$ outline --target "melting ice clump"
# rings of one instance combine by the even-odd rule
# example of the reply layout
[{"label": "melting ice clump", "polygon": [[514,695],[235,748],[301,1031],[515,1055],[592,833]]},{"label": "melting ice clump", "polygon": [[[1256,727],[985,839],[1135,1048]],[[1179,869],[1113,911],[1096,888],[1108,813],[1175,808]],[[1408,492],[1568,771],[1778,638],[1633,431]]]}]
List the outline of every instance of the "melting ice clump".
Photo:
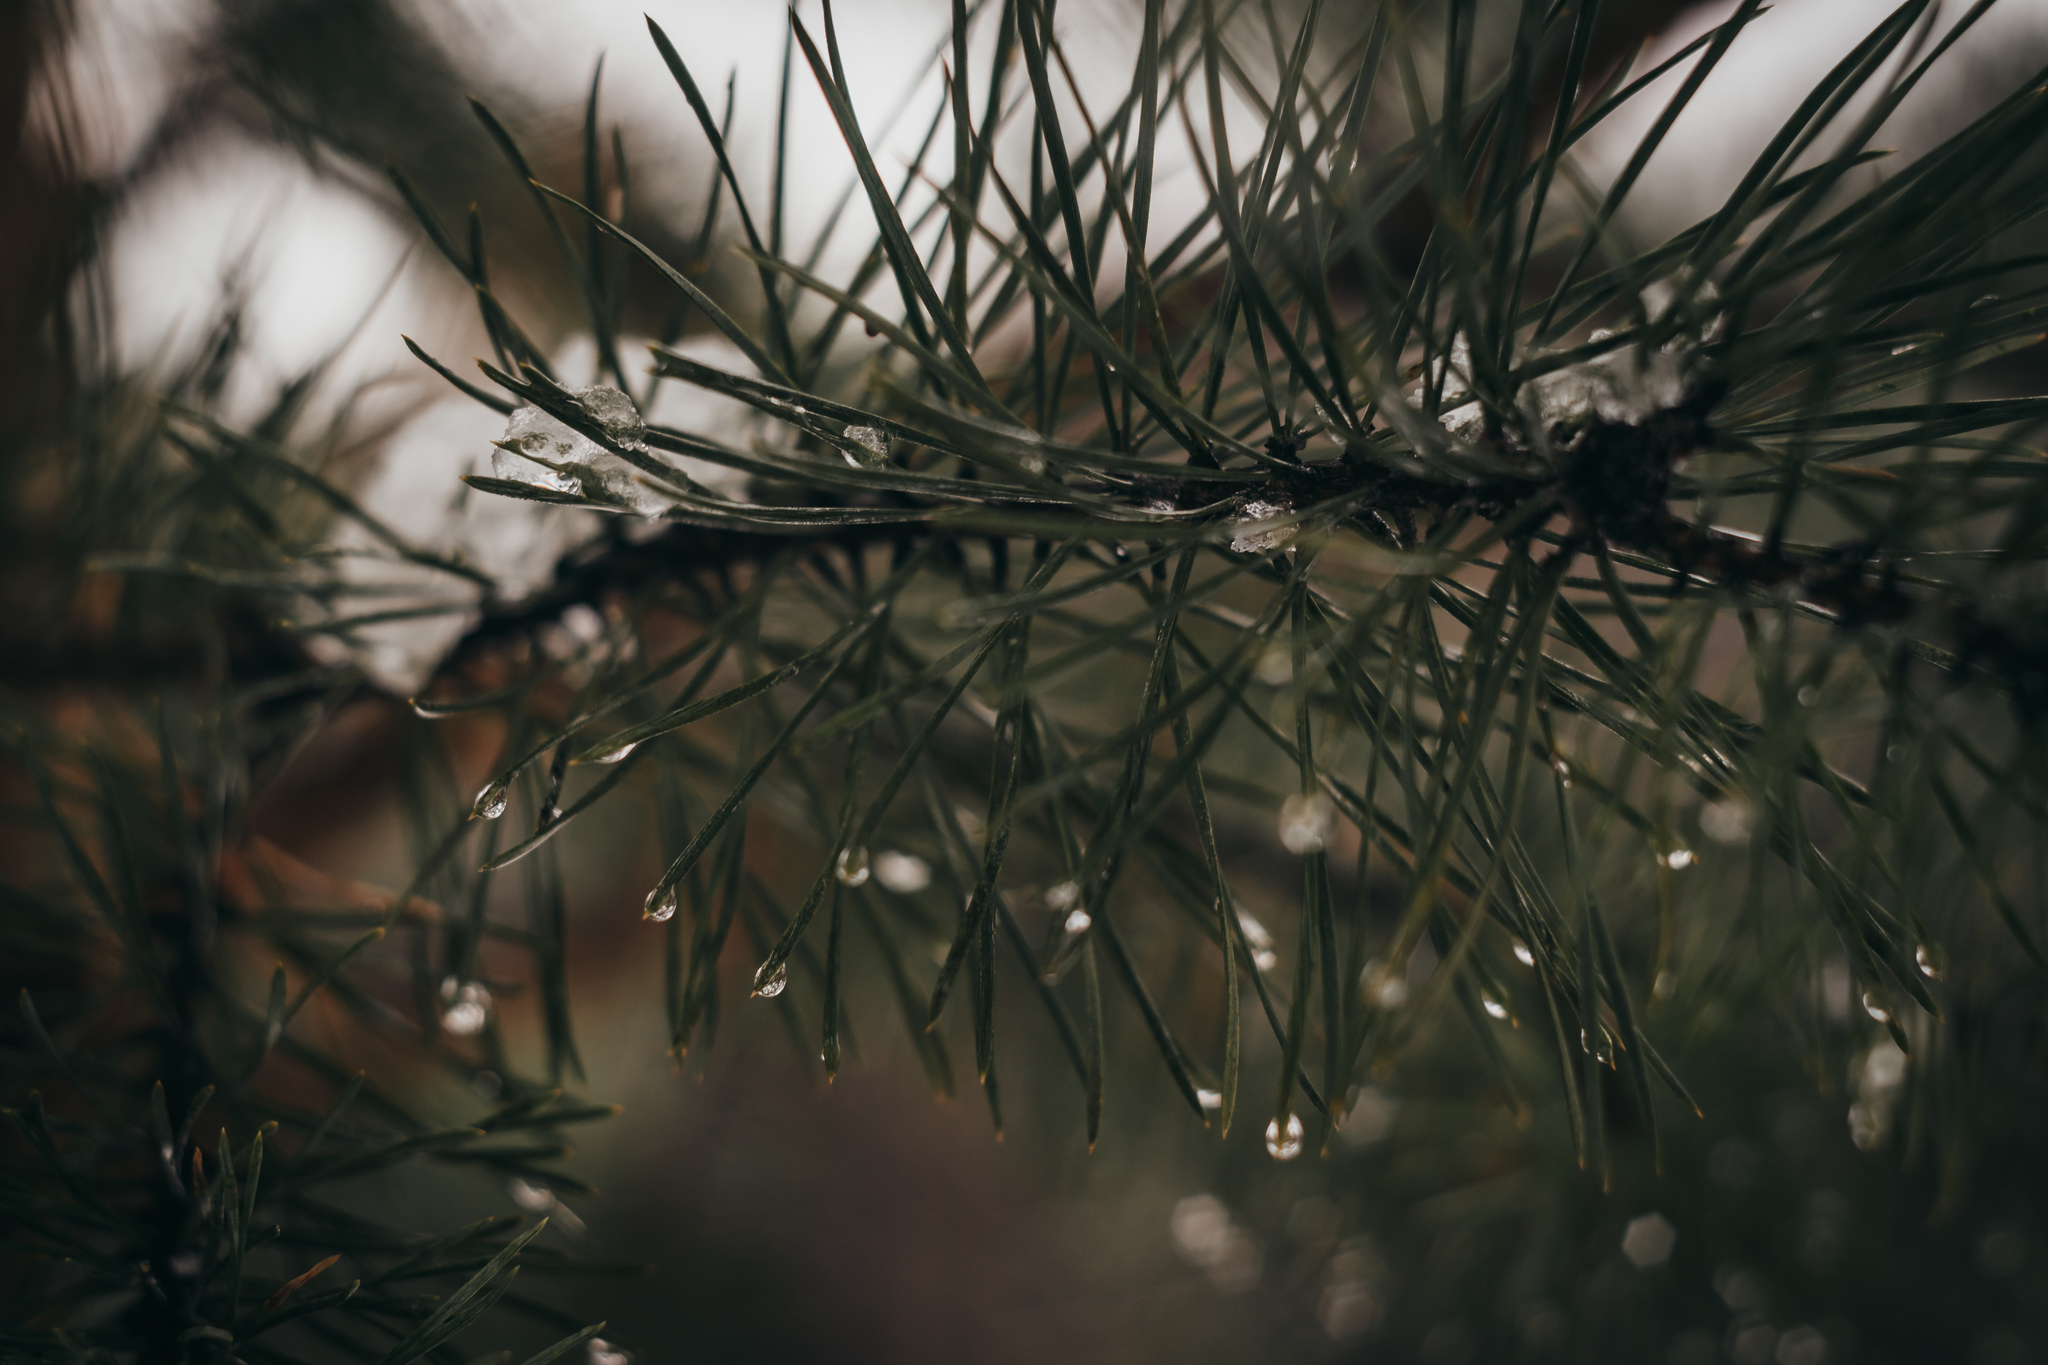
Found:
[{"label": "melting ice clump", "polygon": [[[1521,386],[1517,402],[1533,427],[1546,430],[1558,424],[1576,425],[1592,417],[1608,423],[1637,424],[1685,400],[1692,345],[1689,337],[1652,351],[1642,347],[1624,347],[1541,375]],[[1480,402],[1470,401],[1472,364],[1469,339],[1462,333],[1454,339],[1439,405],[1440,424],[1459,440],[1474,440],[1483,432],[1484,412]],[[1670,289],[1644,295],[1652,316],[1671,306]],[[1699,331],[1701,340],[1711,340],[1720,326],[1718,315]],[[1424,390],[1419,384],[1409,394],[1410,403],[1419,407]],[[1612,333],[1597,329],[1588,339],[1597,344]],[[1712,289],[1703,286],[1699,298],[1712,300]],[[1439,373],[1446,362],[1435,362]]]},{"label": "melting ice clump", "polygon": [[[674,503],[646,483],[633,465],[535,406],[523,406],[514,411],[493,456],[494,476],[562,492],[588,494],[646,516],[658,516]],[[583,410],[602,427],[614,445],[641,449],[646,425],[629,395],[610,385],[596,385],[574,393]]]}]

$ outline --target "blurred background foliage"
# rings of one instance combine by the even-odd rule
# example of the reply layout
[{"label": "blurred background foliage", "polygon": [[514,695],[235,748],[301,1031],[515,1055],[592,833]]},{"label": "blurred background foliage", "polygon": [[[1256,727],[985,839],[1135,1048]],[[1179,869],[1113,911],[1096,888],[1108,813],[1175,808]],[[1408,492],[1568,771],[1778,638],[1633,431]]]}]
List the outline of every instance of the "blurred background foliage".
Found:
[{"label": "blurred background foliage", "polygon": [[[438,1349],[445,1360],[538,1350],[584,1322],[609,1325],[570,1348],[589,1365],[668,1360],[1352,1359],[1398,1361],[2024,1362],[2048,1350],[2048,1082],[2042,978],[1980,896],[1980,869],[2019,921],[2042,933],[2038,793],[1954,820],[1982,845],[1961,859],[1923,790],[1927,883],[1918,888],[1943,1010],[1879,1021],[1846,959],[1756,847],[1740,803],[1695,801],[1660,815],[1685,863],[1620,856],[1598,873],[1624,959],[1642,971],[1644,1026],[1702,1113],[1660,1096],[1657,1147],[1623,1085],[1604,1087],[1607,1160],[1585,1170],[1533,978],[1503,978],[1504,1022],[1479,1047],[1467,1020],[1438,1009],[1355,1088],[1326,1152],[1274,1163],[1256,1098],[1224,1142],[1190,1115],[1134,1005],[1106,989],[1108,1103],[1091,1153],[1068,1064],[1016,978],[1000,1146],[973,1088],[971,1030],[955,1008],[945,1064],[901,1028],[885,974],[849,981],[849,1063],[825,1085],[809,976],[773,1005],[745,995],[771,934],[747,923],[719,962],[718,1042],[673,1057],[662,962],[639,905],[670,854],[647,831],[679,794],[637,782],[548,853],[485,884],[446,859],[447,816],[539,730],[532,716],[423,716],[376,665],[309,645],[260,568],[278,542],[312,546],[381,467],[440,449],[445,501],[503,423],[448,427],[443,389],[398,347],[401,328],[442,358],[491,353],[469,286],[440,263],[386,166],[441,225],[485,224],[492,295],[562,371],[592,374],[584,293],[467,95],[477,94],[522,146],[536,179],[588,199],[753,326],[759,291],[704,142],[642,37],[597,5],[543,22],[512,6],[196,1],[100,67],[129,7],[47,2],[0,15],[0,516],[8,600],[0,647],[8,736],[4,985],[34,1002],[4,1027],[7,1146],[6,1358],[82,1360],[105,1323],[150,1323],[148,1274],[84,1295],[91,1255],[52,1243],[53,1176],[27,1174],[43,1134],[127,1216],[188,1221],[141,1237],[183,1247],[200,1190],[148,1190],[153,1082],[173,1128],[226,1127],[241,1172],[266,1121],[286,1134],[267,1196],[286,1235],[253,1256],[248,1310],[334,1245],[384,1339],[288,1338],[280,1351],[377,1358],[436,1310],[377,1281],[434,1234],[503,1216],[425,1261],[445,1295],[507,1242],[511,1218],[552,1215],[509,1313]],[[522,593],[487,605],[440,676],[483,692],[552,657],[571,677],[609,625],[540,541]],[[1299,861],[1274,844],[1261,738],[1232,732],[1217,753],[1219,833],[1241,900],[1291,963]],[[740,181],[762,211],[783,48],[781,20],[697,42],[700,5],[659,12],[724,117],[723,43],[742,46],[729,117]],[[943,5],[842,5],[864,124],[896,101],[947,32]],[[1135,949],[1192,1055],[1220,1053],[1219,971],[1180,934],[1156,932]],[[349,1189],[354,1223],[302,1194],[323,1172],[300,1145],[364,1070],[373,1107],[330,1131],[383,1172]],[[643,260],[613,253],[619,333],[687,342],[709,334]],[[1594,85],[1668,31],[1695,34],[1727,12],[1611,5],[1585,59]],[[587,179],[588,23],[604,33],[632,176]],[[786,904],[802,898],[818,850],[775,811],[751,819],[745,869]],[[1936,704],[2004,759],[2039,752],[2035,721],[1966,686]],[[1304,7],[1280,3],[1232,21],[1249,86],[1270,88]],[[1376,251],[1397,275],[1423,262],[1439,217],[1419,190],[1378,218]],[[1402,916],[1402,883],[1352,885],[1356,835],[1330,859],[1336,896],[1384,935]],[[1954,384],[1969,399],[2041,392],[2039,350],[2016,349]],[[2048,18],[2027,21],[1943,96],[1974,117],[1973,71],[2048,61]],[[1076,718],[1144,687],[1136,656],[1047,695]],[[1067,3],[1058,21],[1069,45],[1093,23],[1127,45],[1142,7]],[[1874,733],[1867,694],[1809,702],[1848,745]],[[1053,941],[1049,865],[1018,872],[1030,932]],[[246,575],[127,573],[118,556],[148,549]],[[324,236],[263,266],[265,235],[343,219],[368,226]],[[1248,1012],[1244,1064],[1260,1096],[1281,1055]],[[1340,54],[1368,35],[1371,15],[1332,11],[1318,40]],[[1380,1000],[1422,999],[1438,956],[1426,945]],[[1505,51],[1515,8],[1477,6],[1479,46]],[[1832,13],[1842,52],[1882,10],[1787,3]],[[559,676],[534,691],[533,712],[560,721],[576,694]],[[1713,634],[1702,672],[1733,676],[1741,633]],[[1362,134],[1383,150],[1407,125],[1375,105]],[[143,1359],[228,1358],[205,1335]],[[1642,231],[1685,184],[1648,181]],[[103,1254],[113,1221],[90,1213],[74,1234]],[[304,1016],[279,1029],[276,961]],[[318,993],[336,950],[386,926]],[[238,194],[241,217],[189,209]],[[897,176],[923,128],[898,133]],[[2023,225],[2001,254],[2040,250]]]}]

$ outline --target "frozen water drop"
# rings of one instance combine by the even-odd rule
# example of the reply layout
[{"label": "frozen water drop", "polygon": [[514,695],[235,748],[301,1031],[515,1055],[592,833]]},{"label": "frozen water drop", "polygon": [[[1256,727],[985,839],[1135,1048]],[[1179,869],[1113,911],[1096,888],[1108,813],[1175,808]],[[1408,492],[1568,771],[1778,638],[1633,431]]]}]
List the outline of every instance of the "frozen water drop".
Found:
[{"label": "frozen water drop", "polygon": [[1291,1161],[1302,1153],[1304,1129],[1299,1116],[1290,1113],[1286,1118],[1284,1130],[1279,1120],[1270,1121],[1265,1134],[1266,1147],[1270,1156],[1277,1161]]},{"label": "frozen water drop", "polygon": [[900,894],[910,894],[923,890],[930,885],[932,874],[929,864],[917,856],[888,849],[876,856],[874,870],[876,878],[885,889]]},{"label": "frozen water drop", "polygon": [[590,761],[601,764],[611,764],[623,761],[638,747],[638,741],[621,744],[594,756]]},{"label": "frozen water drop", "polygon": [[1044,894],[1044,901],[1048,908],[1056,913],[1074,908],[1080,898],[1080,889],[1076,881],[1068,880],[1056,884],[1048,888]]},{"label": "frozen water drop", "polygon": [[498,819],[505,813],[509,800],[509,786],[501,780],[493,782],[480,791],[474,803],[472,813],[474,817],[486,819]]},{"label": "frozen water drop", "polygon": [[1922,945],[1915,949],[1915,962],[1922,974],[1931,979],[1940,980],[1940,970],[1926,946]]},{"label": "frozen water drop", "polygon": [[1279,838],[1290,853],[1305,855],[1324,850],[1335,821],[1335,807],[1327,796],[1317,793],[1292,795],[1283,802],[1279,819]]},{"label": "frozen water drop", "polygon": [[1288,525],[1274,526],[1267,524],[1294,511],[1290,504],[1253,498],[1242,500],[1234,526],[1253,528],[1240,531],[1233,535],[1229,548],[1237,553],[1261,553],[1292,548],[1297,528]]},{"label": "frozen water drop", "polygon": [[673,918],[679,908],[680,888],[670,887],[665,891],[658,886],[647,895],[644,908],[644,918],[658,922],[664,922]]},{"label": "frozen water drop", "polygon": [[629,1354],[615,1347],[604,1338],[591,1338],[586,1345],[586,1365],[630,1365],[631,1358]]},{"label": "frozen water drop", "polygon": [[889,451],[888,438],[882,430],[869,426],[848,426],[843,433],[845,438],[855,449],[842,449],[842,453],[849,463],[857,467],[878,467],[886,463]]},{"label": "frozen water drop", "polygon": [[1092,924],[1092,918],[1086,910],[1077,908],[1068,915],[1064,923],[1065,932],[1070,935],[1078,935],[1089,929]]},{"label": "frozen water drop", "polygon": [[1874,998],[1871,992],[1866,991],[1862,995],[1862,1004],[1865,1011],[1873,1020],[1881,1023],[1890,1021],[1891,1016],[1888,1010]]},{"label": "frozen water drop", "polygon": [[1509,1016],[1509,1011],[1503,1003],[1486,994],[1481,994],[1482,1005],[1486,1013],[1491,1017],[1497,1020],[1506,1020]]},{"label": "frozen water drop", "polygon": [[778,964],[772,974],[768,975],[765,980],[759,978],[757,973],[757,982],[753,994],[759,997],[772,999],[783,993],[787,985],[787,971],[786,964]]},{"label": "frozen water drop", "polygon": [[860,887],[870,879],[870,868],[868,850],[864,847],[842,849],[836,859],[834,871],[837,881],[849,887]]},{"label": "frozen water drop", "polygon": [[1535,960],[1532,950],[1525,944],[1518,942],[1513,945],[1514,956],[1525,966],[1534,968]]},{"label": "frozen water drop", "polygon": [[1692,865],[1696,855],[1689,849],[1681,847],[1670,850],[1660,857],[1664,866],[1672,870],[1682,870]]},{"label": "frozen water drop", "polygon": [[598,385],[581,390],[576,395],[585,412],[602,427],[608,437],[620,445],[638,444],[645,436],[645,424],[641,413],[630,397],[618,388],[608,385]]},{"label": "frozen water drop", "polygon": [[1221,1093],[1217,1090],[1205,1088],[1197,1088],[1196,1097],[1201,1108],[1205,1111],[1211,1111],[1220,1110],[1222,1103]]}]

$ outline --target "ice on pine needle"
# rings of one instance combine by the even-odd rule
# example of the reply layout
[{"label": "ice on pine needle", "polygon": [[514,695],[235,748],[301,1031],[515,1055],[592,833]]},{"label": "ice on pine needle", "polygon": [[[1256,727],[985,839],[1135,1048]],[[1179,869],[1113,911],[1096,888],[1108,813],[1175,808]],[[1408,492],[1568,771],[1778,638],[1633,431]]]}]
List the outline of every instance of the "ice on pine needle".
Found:
[{"label": "ice on pine needle", "polygon": [[[1688,347],[1672,345],[1654,351],[1630,345],[1539,375],[1521,386],[1515,400],[1532,427],[1545,432],[1559,425],[1574,427],[1593,419],[1616,424],[1637,424],[1684,401],[1691,355]],[[1470,341],[1462,333],[1454,339],[1449,358],[1437,362],[1433,372],[1443,379],[1438,405],[1440,425],[1458,440],[1473,441],[1483,435],[1484,406],[1472,398]],[[1421,406],[1426,387],[1418,385],[1407,395],[1411,406]],[[1590,344],[1607,340],[1613,333],[1598,329],[1589,336]]]},{"label": "ice on pine needle", "polygon": [[[516,408],[492,456],[495,477],[564,493],[585,495],[600,503],[609,502],[645,516],[657,516],[674,503],[647,484],[633,465],[536,406]],[[616,446],[642,449],[646,429],[642,415],[629,396],[612,385],[595,385],[573,393],[580,406]]]}]

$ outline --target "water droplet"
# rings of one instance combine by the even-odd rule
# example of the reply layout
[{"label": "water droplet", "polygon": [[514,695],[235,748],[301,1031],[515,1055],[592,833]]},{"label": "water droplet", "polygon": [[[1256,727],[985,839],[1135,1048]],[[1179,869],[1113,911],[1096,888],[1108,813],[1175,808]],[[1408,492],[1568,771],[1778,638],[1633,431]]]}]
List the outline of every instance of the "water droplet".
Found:
[{"label": "water droplet", "polygon": [[1299,1156],[1303,1148],[1303,1126],[1299,1117],[1290,1113],[1286,1119],[1284,1132],[1278,1119],[1269,1122],[1265,1136],[1266,1147],[1271,1157],[1280,1161],[1290,1161]]},{"label": "water droplet", "polygon": [[1324,849],[1335,822],[1335,808],[1329,798],[1320,792],[1290,796],[1282,804],[1279,820],[1279,835],[1281,843],[1289,852],[1304,856]]},{"label": "water droplet", "polygon": [[1197,1088],[1196,1097],[1201,1108],[1206,1111],[1220,1110],[1222,1103],[1222,1097],[1219,1091],[1206,1088]]},{"label": "water droplet", "polygon": [[772,999],[783,993],[787,985],[787,971],[786,964],[778,964],[772,974],[764,980],[757,975],[757,981],[753,994],[759,997]]},{"label": "water droplet", "polygon": [[1283,686],[1292,681],[1293,677],[1292,651],[1288,649],[1277,648],[1267,651],[1261,658],[1255,671],[1258,681],[1269,686]]},{"label": "water droplet", "polygon": [[589,761],[601,764],[611,764],[623,761],[638,747],[638,741],[623,743],[594,757]]},{"label": "water droplet", "polygon": [[474,803],[472,813],[474,817],[486,819],[498,819],[505,813],[509,800],[509,787],[502,781],[494,781],[481,790]]},{"label": "water droplet", "polygon": [[1939,980],[1941,975],[1940,969],[1934,961],[1926,946],[1922,945],[1916,948],[1915,955],[1916,964],[1923,975],[1931,979]]},{"label": "water droplet", "polygon": [[665,892],[658,886],[647,895],[644,907],[644,917],[655,922],[665,922],[673,918],[679,907],[680,887],[670,887]]},{"label": "water droplet", "polygon": [[1078,935],[1088,930],[1092,924],[1092,918],[1086,910],[1077,908],[1068,915],[1064,924],[1065,932],[1070,935]]},{"label": "water droplet", "polygon": [[1701,810],[1699,818],[1702,831],[1715,841],[1725,844],[1740,844],[1749,841],[1753,819],[1752,808],[1740,798],[1707,803]]},{"label": "water droplet", "polygon": [[1891,1017],[1889,1011],[1873,997],[1872,993],[1867,991],[1862,994],[1862,1004],[1865,1011],[1873,1020],[1881,1023],[1889,1021]]},{"label": "water droplet", "polygon": [[1661,860],[1664,866],[1672,870],[1682,870],[1692,865],[1695,860],[1695,854],[1689,849],[1679,846],[1662,855]]},{"label": "water droplet", "polygon": [[889,850],[877,855],[874,869],[876,878],[885,889],[900,894],[911,894],[923,890],[930,885],[932,874],[929,864],[915,855]]},{"label": "water droplet", "polygon": [[1264,973],[1272,971],[1277,965],[1277,954],[1268,948],[1253,952],[1253,964],[1259,972]]},{"label": "water droplet", "polygon": [[869,880],[870,874],[868,850],[863,847],[841,849],[836,859],[834,873],[839,882],[849,887],[860,887]]},{"label": "water droplet", "polygon": [[[487,989],[478,983],[463,983],[455,993],[455,1003],[443,1012],[442,1027],[449,1034],[459,1036],[471,1036],[480,1032],[487,1021],[491,998]],[[443,983],[443,994],[447,995],[447,982]]]},{"label": "water droplet", "polygon": [[1820,690],[1811,684],[1800,688],[1795,697],[1801,706],[1810,708],[1816,705],[1820,699]]},{"label": "water droplet", "polygon": [[1567,760],[1560,755],[1554,755],[1552,761],[1553,770],[1558,776],[1563,786],[1567,788],[1571,787],[1571,767]]},{"label": "water droplet", "polygon": [[604,1338],[591,1338],[586,1346],[586,1365],[630,1365],[630,1354],[616,1348]]},{"label": "water droplet", "polygon": [[1048,887],[1044,894],[1044,901],[1048,908],[1056,913],[1068,910],[1075,906],[1080,896],[1080,888],[1075,881],[1067,880]]},{"label": "water droplet", "polygon": [[1535,960],[1532,950],[1525,944],[1518,942],[1513,945],[1514,956],[1525,966],[1534,968]]},{"label": "water droplet", "polygon": [[1506,1020],[1509,1016],[1509,1011],[1505,1005],[1491,996],[1481,993],[1481,1003],[1486,1013],[1491,1017],[1497,1020]]},{"label": "water droplet", "polygon": [[1247,912],[1240,911],[1238,918],[1240,927],[1249,945],[1256,950],[1269,949],[1272,945],[1272,938],[1262,922]]}]

